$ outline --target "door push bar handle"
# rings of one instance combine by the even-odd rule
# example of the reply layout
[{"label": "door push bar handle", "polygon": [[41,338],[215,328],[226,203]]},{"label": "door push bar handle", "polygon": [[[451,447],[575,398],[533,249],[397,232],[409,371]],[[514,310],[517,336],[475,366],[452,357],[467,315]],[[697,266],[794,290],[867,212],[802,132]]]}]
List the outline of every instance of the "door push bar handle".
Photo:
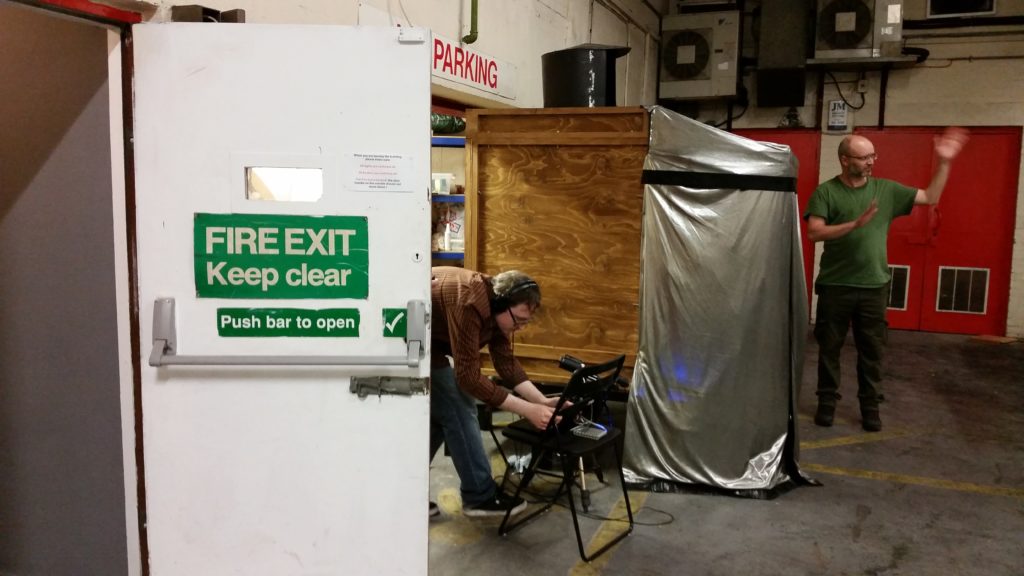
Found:
[{"label": "door push bar handle", "polygon": [[406,336],[407,356],[314,356],[222,355],[177,355],[175,308],[175,298],[159,298],[155,300],[153,315],[153,348],[148,364],[155,367],[175,365],[238,365],[242,366],[259,365],[294,366],[400,366],[417,367],[424,356],[428,317],[425,303],[420,300],[410,300],[407,304],[407,331]]}]

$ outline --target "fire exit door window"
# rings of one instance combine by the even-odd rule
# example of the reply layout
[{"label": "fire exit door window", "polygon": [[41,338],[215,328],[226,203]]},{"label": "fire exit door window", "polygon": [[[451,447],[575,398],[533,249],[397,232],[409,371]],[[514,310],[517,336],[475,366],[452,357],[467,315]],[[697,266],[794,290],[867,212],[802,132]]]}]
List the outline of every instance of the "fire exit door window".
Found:
[{"label": "fire exit door window", "polygon": [[247,166],[245,170],[246,192],[246,198],[250,200],[285,202],[316,202],[322,198],[324,190],[322,169],[318,168]]},{"label": "fire exit door window", "polygon": [[986,310],[989,280],[989,269],[969,268],[939,267],[939,288],[937,298],[937,310],[945,312],[955,312],[979,314],[985,314]]},{"label": "fire exit door window", "polygon": [[910,266],[889,266],[891,280],[890,285],[890,290],[887,308],[898,310],[907,310],[907,295],[909,282],[910,270]]}]

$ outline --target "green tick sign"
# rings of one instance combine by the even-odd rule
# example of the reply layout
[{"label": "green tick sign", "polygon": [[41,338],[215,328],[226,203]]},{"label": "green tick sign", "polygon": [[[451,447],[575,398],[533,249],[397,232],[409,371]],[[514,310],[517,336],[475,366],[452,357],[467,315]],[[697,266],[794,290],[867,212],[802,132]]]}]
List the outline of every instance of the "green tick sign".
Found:
[{"label": "green tick sign", "polygon": [[276,299],[333,298],[367,299],[368,295],[368,226],[366,217],[344,216],[304,216],[196,213],[194,222],[195,276],[197,297],[210,298],[253,298]]},{"label": "green tick sign", "polygon": [[406,308],[384,308],[382,312],[383,314],[383,337],[405,337],[407,333],[407,327]]}]

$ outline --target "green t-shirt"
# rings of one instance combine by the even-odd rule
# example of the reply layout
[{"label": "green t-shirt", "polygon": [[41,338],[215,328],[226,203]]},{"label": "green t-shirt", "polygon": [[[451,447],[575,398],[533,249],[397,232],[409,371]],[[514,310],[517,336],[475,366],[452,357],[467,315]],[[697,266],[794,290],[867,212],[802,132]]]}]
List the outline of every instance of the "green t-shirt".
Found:
[{"label": "green t-shirt", "polygon": [[836,177],[820,184],[811,197],[804,218],[808,218],[812,215],[823,218],[828,226],[855,220],[868,209],[872,199],[877,199],[878,211],[874,217],[866,226],[854,230],[840,238],[825,241],[816,283],[820,285],[839,285],[869,288],[882,287],[890,281],[887,257],[887,237],[890,224],[894,218],[908,214],[912,211],[917,190],[887,179],[869,178],[867,183],[859,188],[849,188]]}]

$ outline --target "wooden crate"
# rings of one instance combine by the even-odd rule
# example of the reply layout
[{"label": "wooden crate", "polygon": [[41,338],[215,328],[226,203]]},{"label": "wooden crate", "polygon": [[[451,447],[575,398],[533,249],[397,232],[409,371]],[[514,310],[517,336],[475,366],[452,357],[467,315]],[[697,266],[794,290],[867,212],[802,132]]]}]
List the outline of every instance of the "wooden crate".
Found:
[{"label": "wooden crate", "polygon": [[567,382],[568,373],[557,368],[557,359],[566,352],[592,363],[627,353],[627,378],[634,364],[638,343],[638,308],[643,187],[641,179],[644,158],[647,152],[649,119],[646,110],[640,107],[620,108],[565,108],[469,111],[467,119],[467,164],[466,267],[492,274],[515,268],[532,275],[541,286],[543,303],[533,323],[515,336],[515,352],[530,376],[539,382]]}]

